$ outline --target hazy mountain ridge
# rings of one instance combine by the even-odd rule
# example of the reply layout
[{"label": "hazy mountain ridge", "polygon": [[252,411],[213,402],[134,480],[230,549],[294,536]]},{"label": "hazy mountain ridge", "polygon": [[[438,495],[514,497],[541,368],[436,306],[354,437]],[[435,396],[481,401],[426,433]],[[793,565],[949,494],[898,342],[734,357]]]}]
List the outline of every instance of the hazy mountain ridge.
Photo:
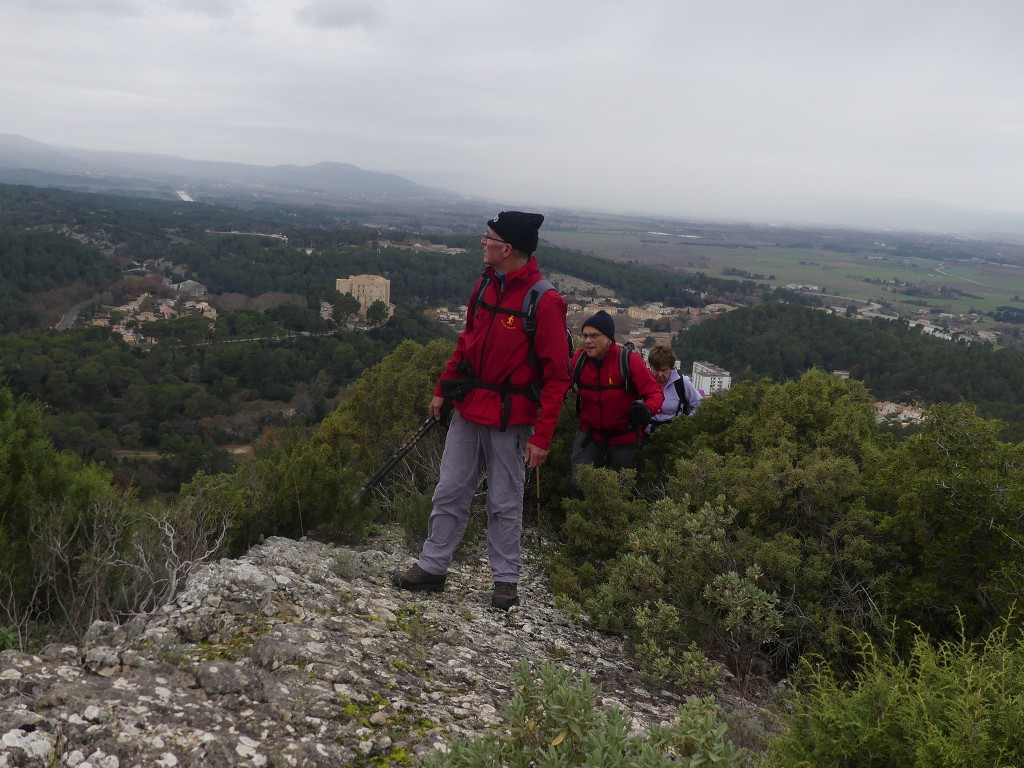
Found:
[{"label": "hazy mountain ridge", "polygon": [[198,199],[249,196],[293,201],[297,199],[331,202],[370,201],[420,203],[440,203],[453,198],[455,193],[440,191],[395,175],[368,171],[348,163],[324,162],[309,166],[286,165],[265,166],[226,162],[201,161],[171,156],[58,148],[17,135],[0,134],[0,182],[94,190],[120,190],[171,197],[180,189]]},{"label": "hazy mountain ridge", "polygon": [[[267,166],[241,163],[193,160],[175,156],[58,147],[13,134],[0,134],[0,182],[96,192],[105,191],[171,199],[181,190],[198,200],[243,202],[255,200],[295,204],[341,205],[397,205],[435,209],[453,204],[494,206],[487,199],[505,193],[502,181],[472,174],[445,170],[399,174],[370,171],[349,163],[322,162],[307,166],[289,165]],[[729,222],[754,221],[792,227],[819,226],[952,234],[1024,242],[1024,212],[987,210],[945,205],[926,200],[837,197],[779,207],[775,213],[758,217],[728,216]],[[500,202],[507,207],[586,209],[572,202],[568,191],[539,186],[528,201],[515,193]],[[681,209],[675,219],[695,218],[691,213]],[[554,206],[539,201],[564,198],[564,202]]]}]

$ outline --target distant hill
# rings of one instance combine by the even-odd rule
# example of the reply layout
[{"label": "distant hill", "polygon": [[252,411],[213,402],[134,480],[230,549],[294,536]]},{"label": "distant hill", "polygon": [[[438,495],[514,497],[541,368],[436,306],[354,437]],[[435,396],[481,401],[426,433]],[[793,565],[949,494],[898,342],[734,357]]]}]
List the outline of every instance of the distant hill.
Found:
[{"label": "distant hill", "polygon": [[98,192],[103,191],[173,199],[182,190],[195,200],[258,200],[310,204],[437,205],[460,197],[455,193],[438,190],[395,175],[368,171],[351,164],[326,162],[308,166],[285,165],[265,166],[236,163],[200,161],[171,156],[85,150],[52,146],[17,135],[0,134],[0,182]]},{"label": "distant hill", "polygon": [[[373,172],[348,163],[324,162],[308,166],[287,165],[269,166],[251,164],[192,160],[176,156],[88,150],[45,144],[20,135],[0,133],[0,183],[59,188],[84,192],[102,192],[174,200],[182,190],[194,200],[242,205],[261,203],[344,208],[378,213],[399,211],[411,217],[451,212],[451,208],[493,215],[495,205],[576,211],[576,206],[552,205],[550,200],[572,200],[572,191],[546,185],[538,186],[534,202],[515,196],[495,202],[492,179],[473,174],[443,170],[397,174]],[[760,215],[760,223],[790,228],[818,227],[956,234],[1024,243],[1024,213],[963,208],[917,200],[870,198],[836,199],[781,205],[775,213]],[[720,222],[732,224],[745,219],[726,215]]]}]

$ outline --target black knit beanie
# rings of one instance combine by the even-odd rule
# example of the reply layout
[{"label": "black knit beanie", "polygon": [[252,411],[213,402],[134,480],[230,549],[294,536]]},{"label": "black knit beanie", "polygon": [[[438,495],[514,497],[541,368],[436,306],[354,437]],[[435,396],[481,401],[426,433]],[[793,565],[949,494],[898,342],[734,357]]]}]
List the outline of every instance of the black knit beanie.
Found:
[{"label": "black knit beanie", "polygon": [[597,313],[583,322],[581,328],[591,327],[598,331],[613,341],[615,340],[615,330],[614,321],[611,315],[603,310],[599,310]]},{"label": "black knit beanie", "polygon": [[544,220],[544,216],[536,213],[526,213],[518,211],[502,211],[492,219],[488,221],[487,225],[516,250],[531,255],[537,248],[539,238],[538,231]]}]

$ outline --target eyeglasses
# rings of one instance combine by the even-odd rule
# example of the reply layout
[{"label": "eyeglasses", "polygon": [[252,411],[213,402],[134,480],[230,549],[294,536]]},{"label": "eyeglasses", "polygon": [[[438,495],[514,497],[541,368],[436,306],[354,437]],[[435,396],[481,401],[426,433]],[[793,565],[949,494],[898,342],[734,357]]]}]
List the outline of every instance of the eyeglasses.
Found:
[{"label": "eyeglasses", "polygon": [[484,234],[481,239],[494,241],[503,244],[509,244],[508,242],[503,240],[499,238]]}]

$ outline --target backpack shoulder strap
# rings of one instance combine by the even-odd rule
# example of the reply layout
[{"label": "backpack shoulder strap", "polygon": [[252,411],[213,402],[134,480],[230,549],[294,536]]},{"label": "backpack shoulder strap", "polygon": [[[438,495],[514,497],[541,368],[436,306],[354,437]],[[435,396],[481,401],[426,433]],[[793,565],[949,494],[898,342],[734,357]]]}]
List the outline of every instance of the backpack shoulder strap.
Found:
[{"label": "backpack shoulder strap", "polygon": [[542,278],[534,283],[524,296],[522,308],[521,312],[524,331],[532,338],[536,330],[536,310],[541,298],[549,291],[554,290],[554,286],[546,279]]},{"label": "backpack shoulder strap", "polygon": [[479,306],[484,303],[483,298],[487,289],[491,282],[491,277],[485,270],[482,274],[478,284],[478,288],[476,293],[474,305]]},{"label": "backpack shoulder strap", "polygon": [[620,346],[619,361],[619,365],[620,375],[624,389],[628,391],[632,389],[633,385],[630,367],[630,355],[633,354],[633,349],[628,345]]},{"label": "backpack shoulder strap", "polygon": [[586,353],[585,352],[579,356],[575,364],[572,374],[572,385],[578,388],[582,371],[587,359]]},{"label": "backpack shoulder strap", "polygon": [[679,378],[673,383],[678,397],[679,403],[676,414],[690,415],[691,407],[686,394],[685,381],[681,374]]}]

